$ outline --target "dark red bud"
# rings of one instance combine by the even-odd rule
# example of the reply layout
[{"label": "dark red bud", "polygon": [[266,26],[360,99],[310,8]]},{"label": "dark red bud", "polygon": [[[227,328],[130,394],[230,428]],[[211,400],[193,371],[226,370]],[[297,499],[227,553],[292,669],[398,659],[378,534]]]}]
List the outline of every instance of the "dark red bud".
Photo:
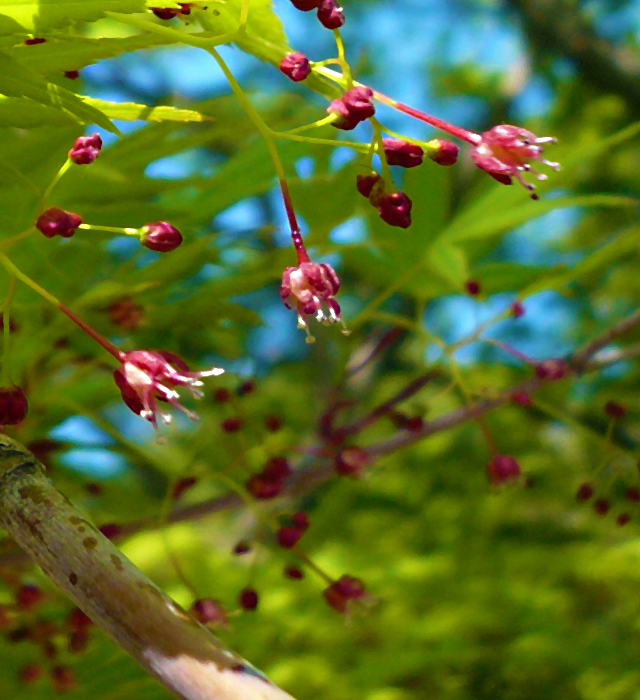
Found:
[{"label": "dark red bud", "polygon": [[296,527],[292,526],[280,528],[277,532],[276,536],[279,546],[283,548],[289,549],[295,546],[303,534],[303,531]]},{"label": "dark red bud", "polygon": [[25,611],[30,610],[39,604],[44,598],[44,594],[36,585],[25,585],[16,590],[15,599],[16,608],[21,611]]},{"label": "dark red bud", "polygon": [[623,418],[626,414],[627,410],[625,406],[617,402],[613,401],[608,401],[605,405],[604,409],[605,413],[608,417],[613,419],[618,418]]},{"label": "dark red bud", "polygon": [[174,227],[167,222],[157,222],[155,223],[147,224],[140,229],[140,240],[142,245],[151,250],[158,252],[170,252],[179,247],[183,240],[181,233]]},{"label": "dark red bud", "polygon": [[80,165],[92,164],[98,156],[102,148],[103,143],[101,137],[97,133],[90,136],[80,137],[77,139],[73,147],[69,152],[69,159],[74,163]]},{"label": "dark red bud", "polygon": [[510,312],[513,317],[518,318],[522,317],[525,313],[525,309],[521,301],[517,300],[511,304],[510,308]]},{"label": "dark red bud", "polygon": [[237,555],[242,555],[249,552],[251,548],[250,544],[246,541],[241,541],[233,548],[233,553]]},{"label": "dark red bud", "polygon": [[327,110],[328,113],[336,115],[337,119],[331,124],[335,127],[344,130],[352,130],[361,122],[371,117],[375,114],[375,108],[372,102],[373,92],[370,88],[362,87],[356,87],[346,92],[342,97],[332,101]]},{"label": "dark red bud", "polygon": [[364,197],[369,198],[371,197],[374,190],[380,183],[384,186],[384,182],[382,178],[378,173],[373,172],[367,175],[359,174],[357,177],[356,184],[358,192]]},{"label": "dark red bud", "polygon": [[238,432],[242,429],[243,425],[243,420],[239,417],[230,417],[221,422],[221,426],[222,430],[227,433],[234,433]]},{"label": "dark red bud", "polygon": [[578,489],[576,495],[576,501],[580,503],[585,502],[591,499],[594,494],[594,488],[588,483],[582,483]]},{"label": "dark red bud", "polygon": [[41,44],[46,42],[46,38],[42,38],[34,37],[35,38],[31,38],[24,40],[24,44],[27,45],[34,45]]},{"label": "dark red bud", "polygon": [[70,71],[65,71],[64,74],[65,77],[72,80],[78,79],[80,76],[80,72],[77,70],[72,70]]},{"label": "dark red bud", "polygon": [[616,521],[618,526],[624,526],[630,522],[631,520],[631,516],[627,513],[622,513],[617,517]]},{"label": "dark red bud", "polygon": [[258,605],[259,599],[257,592],[252,588],[245,588],[240,592],[238,600],[240,605],[243,609],[248,611],[252,611],[256,609]]},{"label": "dark red bud", "polygon": [[256,474],[249,479],[246,484],[246,488],[253,497],[259,500],[267,500],[277,497],[282,491],[284,486],[282,482],[270,480],[260,474]]},{"label": "dark red bud", "polygon": [[531,397],[527,391],[521,390],[517,390],[511,395],[511,399],[513,402],[523,406],[531,406],[532,402]]},{"label": "dark red bud", "polygon": [[284,575],[288,578],[294,580],[300,580],[304,578],[304,572],[300,568],[293,566],[287,566],[284,570]]},{"label": "dark red bud", "polygon": [[272,480],[278,481],[286,479],[292,472],[291,468],[287,459],[281,456],[277,456],[270,459],[266,464],[262,472],[265,477]]},{"label": "dark red bud", "polygon": [[83,611],[78,608],[74,608],[69,614],[67,621],[70,628],[75,631],[83,631],[92,626],[93,622]]},{"label": "dark red bud", "polygon": [[384,138],[383,145],[386,158],[389,165],[411,168],[422,164],[424,153],[423,149],[419,146],[410,142],[398,139]]},{"label": "dark red bud", "polygon": [[231,394],[229,390],[225,388],[217,388],[213,393],[213,400],[217,403],[225,403],[230,400]]},{"label": "dark red bud", "polygon": [[72,237],[82,222],[82,218],[74,213],[62,210],[54,207],[48,209],[39,216],[36,222],[36,228],[47,237],[51,238],[57,235],[67,238]]},{"label": "dark red bud", "polygon": [[303,54],[299,52],[291,52],[283,58],[279,66],[279,70],[293,81],[298,82],[305,80],[311,72],[311,67],[308,58]]},{"label": "dark red bud", "polygon": [[599,498],[594,502],[593,507],[597,515],[604,516],[609,512],[611,506],[608,500],[603,498]]},{"label": "dark red bud", "polygon": [[467,280],[464,285],[466,290],[469,295],[474,296],[479,295],[481,291],[481,287],[479,282],[475,280]]},{"label": "dark red bud", "polygon": [[363,582],[356,578],[346,575],[330,585],[323,593],[325,599],[329,606],[341,613],[346,613],[349,601],[361,598],[367,594]]},{"label": "dark red bud", "polygon": [[518,462],[512,456],[506,455],[497,455],[490,460],[486,469],[487,475],[491,484],[496,485],[500,485],[516,479],[520,476],[521,472]]},{"label": "dark red bud", "polygon": [[96,496],[101,495],[102,491],[102,487],[99,483],[93,482],[87,482],[84,487],[86,492],[92,495]]},{"label": "dark red bud", "polygon": [[407,228],[411,225],[411,216],[412,202],[406,194],[402,192],[393,192],[395,193],[384,194],[379,197],[377,201],[378,212],[383,221],[392,226]]},{"label": "dark red bud", "polygon": [[15,386],[11,388],[0,388],[0,425],[16,425],[23,421],[27,414],[28,410],[28,403],[25,394],[19,387]]},{"label": "dark red bud", "polygon": [[279,431],[282,427],[282,420],[277,416],[273,415],[269,415],[265,417],[264,422],[265,428],[270,432],[275,432]]},{"label": "dark red bud", "polygon": [[629,487],[625,494],[626,499],[634,503],[640,503],[640,489],[636,487]]},{"label": "dark red bud", "polygon": [[172,19],[178,15],[180,11],[174,8],[150,8],[151,12],[159,18],[163,20],[168,20]]},{"label": "dark red bud", "polygon": [[220,601],[208,598],[196,600],[192,605],[191,612],[198,621],[204,625],[209,624],[222,625],[226,625],[227,621],[226,612]]},{"label": "dark red bud", "polygon": [[437,148],[427,151],[428,157],[437,164],[444,166],[449,166],[453,165],[457,162],[459,151],[459,147],[454,143],[450,141],[442,139],[438,139],[431,143],[437,143]]},{"label": "dark red bud", "polygon": [[256,388],[256,384],[254,380],[247,380],[240,385],[237,389],[236,392],[238,396],[245,396],[254,393]]},{"label": "dark red bud", "polygon": [[344,25],[345,19],[342,9],[335,0],[322,0],[317,13],[318,19],[325,28],[333,30],[338,29]]},{"label": "dark red bud", "polygon": [[535,370],[536,376],[540,379],[545,380],[556,381],[562,379],[569,373],[570,369],[567,363],[561,359],[550,359],[537,364]]},{"label": "dark red bud", "polygon": [[107,310],[111,322],[116,326],[125,330],[135,330],[141,324],[144,319],[144,308],[138,304],[130,297],[123,297],[110,304]]},{"label": "dark red bud", "polygon": [[291,519],[293,524],[299,529],[304,531],[308,529],[309,525],[309,519],[307,514],[303,511],[299,511],[294,513]]}]

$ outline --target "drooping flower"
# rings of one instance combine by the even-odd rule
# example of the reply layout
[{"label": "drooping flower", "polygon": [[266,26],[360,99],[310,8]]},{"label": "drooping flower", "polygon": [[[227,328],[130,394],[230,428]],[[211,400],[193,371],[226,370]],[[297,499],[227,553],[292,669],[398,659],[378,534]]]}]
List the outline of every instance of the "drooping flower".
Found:
[{"label": "drooping flower", "polygon": [[534,191],[536,186],[524,180],[523,173],[531,173],[536,176],[538,180],[547,180],[547,175],[540,173],[533,168],[530,161],[537,161],[545,164],[555,170],[560,168],[558,163],[549,161],[543,158],[543,145],[557,141],[554,137],[538,137],[528,130],[512,125],[498,125],[483,133],[475,136],[475,147],[471,154],[472,159],[476,166],[483,170],[503,184],[512,184],[513,177],[530,192],[533,199],[539,199]]},{"label": "drooping flower", "polygon": [[313,316],[325,325],[340,322],[340,307],[335,298],[340,286],[340,281],[332,267],[325,263],[302,262],[298,267],[287,267],[283,274],[280,290],[280,297],[286,307],[296,311],[298,319],[298,327],[305,330],[307,343],[313,343],[315,339],[310,333],[308,323],[308,317]]},{"label": "drooping flower", "polygon": [[171,422],[173,416],[159,408],[158,401],[170,404],[193,420],[197,420],[197,415],[182,405],[177,388],[186,387],[197,399],[203,395],[198,389],[203,385],[201,378],[209,376],[218,376],[225,371],[220,368],[213,368],[207,371],[191,372],[183,360],[172,353],[140,350],[136,350],[123,354],[120,367],[114,371],[114,379],[121,392],[124,403],[134,412],[158,427],[158,416],[165,425]]}]

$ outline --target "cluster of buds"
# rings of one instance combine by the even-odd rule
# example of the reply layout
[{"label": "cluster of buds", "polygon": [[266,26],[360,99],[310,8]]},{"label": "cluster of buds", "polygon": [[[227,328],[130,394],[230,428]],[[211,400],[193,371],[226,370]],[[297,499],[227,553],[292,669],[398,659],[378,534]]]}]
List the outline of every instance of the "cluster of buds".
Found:
[{"label": "cluster of buds", "polygon": [[324,27],[333,30],[338,29],[344,25],[345,20],[342,8],[335,0],[291,0],[291,2],[296,9],[303,11],[317,10],[317,15],[320,22]]},{"label": "cluster of buds", "polygon": [[259,500],[266,500],[274,498],[279,495],[282,491],[288,478],[292,472],[287,459],[279,455],[268,460],[262,471],[250,477],[246,484],[246,488],[253,497]]},{"label": "cluster of buds", "polygon": [[356,87],[347,91],[339,98],[333,100],[327,108],[327,112],[335,117],[332,125],[337,128],[343,130],[352,130],[360,123],[374,116],[375,112],[375,108],[372,101],[374,93],[369,87]]},{"label": "cluster of buds", "polygon": [[298,511],[291,516],[290,520],[290,524],[281,527],[276,531],[276,536],[279,546],[286,549],[290,549],[294,547],[308,529],[309,525],[308,516],[303,511]]},{"label": "cluster of buds", "polygon": [[370,174],[357,176],[357,188],[360,194],[368,199],[372,206],[376,208],[381,219],[391,226],[407,228],[411,225],[411,217],[412,201],[404,192],[398,191],[387,192],[385,180],[378,174],[372,171]]},{"label": "cluster of buds", "polygon": [[344,575],[338,580],[332,583],[329,587],[324,590],[323,595],[328,605],[335,610],[343,614],[348,612],[349,603],[354,600],[362,599],[367,595],[364,583],[360,580],[352,576]]},{"label": "cluster of buds", "polygon": [[177,388],[186,387],[196,399],[203,396],[199,388],[203,385],[201,378],[211,376],[219,376],[225,370],[215,367],[207,371],[191,372],[183,360],[172,353],[136,350],[128,353],[122,353],[120,367],[114,371],[114,379],[121,393],[123,401],[133,412],[152,423],[154,428],[158,428],[158,416],[164,424],[171,423],[172,415],[160,409],[158,402],[167,403],[185,414],[193,420],[197,420],[197,415],[181,404]]},{"label": "cluster of buds", "polygon": [[82,218],[78,215],[74,213],[66,211],[56,207],[51,207],[46,210],[37,218],[35,226],[45,237],[52,238],[58,235],[65,238],[69,238],[73,236],[78,228],[82,223]]},{"label": "cluster of buds", "polygon": [[325,325],[341,322],[340,315],[341,309],[335,298],[340,286],[340,281],[332,267],[325,263],[302,262],[298,267],[288,267],[284,271],[279,292],[282,301],[286,307],[295,311],[298,319],[298,328],[304,329],[307,335],[306,339],[308,343],[313,343],[315,339],[309,329],[308,320],[311,316]]},{"label": "cluster of buds", "polygon": [[[576,501],[581,504],[589,502],[595,495],[595,488],[588,482],[583,482],[576,491]],[[595,513],[602,517],[606,516],[611,510],[612,504],[610,498],[598,497],[593,500],[592,506]],[[630,503],[636,505],[640,503],[640,489],[637,487],[630,487],[626,489],[624,499]],[[616,517],[616,523],[620,526],[626,526],[631,520],[631,515],[625,510]]]}]

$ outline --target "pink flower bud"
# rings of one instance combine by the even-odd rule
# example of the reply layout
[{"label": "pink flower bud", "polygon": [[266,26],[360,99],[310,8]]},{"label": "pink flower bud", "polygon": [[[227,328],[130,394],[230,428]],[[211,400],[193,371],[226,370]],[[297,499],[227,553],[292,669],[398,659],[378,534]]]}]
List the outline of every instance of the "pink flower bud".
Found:
[{"label": "pink flower bud", "polygon": [[520,476],[521,472],[518,462],[511,456],[506,455],[500,456],[498,455],[491,459],[486,468],[488,478],[492,485],[500,485],[516,479]]},{"label": "pink flower bud", "polygon": [[411,224],[411,216],[412,202],[406,194],[402,192],[392,192],[394,193],[384,194],[379,197],[377,201],[377,206],[380,217],[389,225],[404,228],[408,228]]},{"label": "pink flower bud", "polygon": [[344,130],[352,130],[361,122],[375,115],[375,108],[372,102],[373,92],[369,87],[356,87],[346,92],[342,97],[332,101],[327,109],[327,113],[336,115],[337,119],[331,124],[335,127]]},{"label": "pink flower bud", "polygon": [[82,218],[76,214],[55,207],[51,207],[41,214],[36,221],[36,228],[47,237],[51,238],[57,235],[67,238],[72,237],[82,222]]},{"label": "pink flower bud", "polygon": [[525,309],[523,303],[519,300],[515,300],[510,307],[510,313],[514,318],[518,318],[522,317],[525,313]]},{"label": "pink flower bud", "polygon": [[246,588],[241,591],[239,598],[239,604],[243,609],[248,611],[252,611],[256,609],[258,605],[259,599],[257,592],[252,588]]},{"label": "pink flower bud", "polygon": [[276,536],[279,546],[286,549],[290,549],[295,546],[295,545],[303,535],[303,531],[294,526],[281,527],[277,532]]},{"label": "pink flower bud", "polygon": [[92,135],[78,138],[69,153],[69,159],[76,164],[83,165],[93,163],[100,153],[103,143],[98,133]]},{"label": "pink flower bud", "polygon": [[0,425],[16,425],[23,421],[26,416],[28,409],[28,404],[27,399],[23,391],[19,387],[15,386],[11,388],[0,388]]},{"label": "pink flower bud", "polygon": [[337,611],[343,613],[348,612],[348,604],[349,602],[366,596],[366,590],[363,582],[355,577],[344,575],[337,581],[331,584],[323,593],[324,598],[328,605]]},{"label": "pink flower bud", "polygon": [[302,81],[307,78],[311,71],[310,63],[307,57],[303,54],[299,52],[291,52],[283,58],[279,66],[279,70],[293,81],[298,82]]},{"label": "pink flower bud", "polygon": [[338,29],[344,25],[345,19],[342,9],[335,0],[322,0],[317,13],[318,19],[325,28],[333,30]]},{"label": "pink flower bud", "polygon": [[370,198],[374,192],[375,189],[380,189],[380,185],[384,186],[384,182],[381,176],[378,173],[372,172],[366,175],[360,174],[357,176],[356,185],[358,191],[364,198]]},{"label": "pink flower bud", "polygon": [[385,154],[388,164],[407,168],[411,168],[419,165],[423,162],[424,150],[419,146],[403,140],[398,139],[384,138],[383,145]]},{"label": "pink flower bud", "polygon": [[450,141],[442,139],[435,139],[429,143],[434,147],[431,149],[427,150],[427,156],[436,163],[443,166],[449,166],[454,165],[457,161],[459,153],[459,147],[454,143]]},{"label": "pink flower bud", "polygon": [[183,240],[181,233],[174,227],[166,221],[147,224],[140,229],[140,240],[141,244],[151,250],[158,252],[170,252],[179,247]]}]

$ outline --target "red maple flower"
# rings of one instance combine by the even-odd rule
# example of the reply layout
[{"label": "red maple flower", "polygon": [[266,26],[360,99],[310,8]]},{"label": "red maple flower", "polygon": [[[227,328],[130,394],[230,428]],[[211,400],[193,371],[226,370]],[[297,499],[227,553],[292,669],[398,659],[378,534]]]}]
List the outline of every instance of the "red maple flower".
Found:
[{"label": "red maple flower", "polygon": [[124,403],[134,412],[158,427],[158,415],[164,424],[171,423],[172,415],[161,410],[157,402],[167,402],[193,420],[198,420],[197,414],[182,406],[177,387],[186,387],[197,398],[203,396],[199,389],[202,384],[201,377],[217,376],[223,373],[223,369],[215,367],[207,371],[191,372],[182,359],[171,353],[141,350],[136,350],[123,354],[120,367],[114,371],[114,379],[121,392]]},{"label": "red maple flower", "polygon": [[335,298],[340,286],[340,281],[332,267],[325,263],[302,262],[298,267],[289,267],[284,270],[280,291],[280,297],[287,308],[295,310],[298,318],[298,327],[305,330],[307,334],[307,342],[312,343],[315,339],[310,333],[308,325],[308,317],[313,316],[325,325],[340,322],[340,307]]},{"label": "red maple flower", "polygon": [[[534,192],[536,186],[524,180],[523,173],[532,173],[540,180],[547,180],[547,175],[540,173],[533,168],[530,161],[537,161],[545,164],[555,170],[559,170],[560,164],[546,160],[542,157],[544,144],[555,143],[556,139],[552,137],[538,137],[528,130],[512,125],[498,125],[480,134],[474,134],[475,147],[471,154],[472,159],[476,166],[483,170],[503,184],[512,184],[513,177],[528,190]],[[533,193],[531,198],[538,199],[537,195]]]}]

